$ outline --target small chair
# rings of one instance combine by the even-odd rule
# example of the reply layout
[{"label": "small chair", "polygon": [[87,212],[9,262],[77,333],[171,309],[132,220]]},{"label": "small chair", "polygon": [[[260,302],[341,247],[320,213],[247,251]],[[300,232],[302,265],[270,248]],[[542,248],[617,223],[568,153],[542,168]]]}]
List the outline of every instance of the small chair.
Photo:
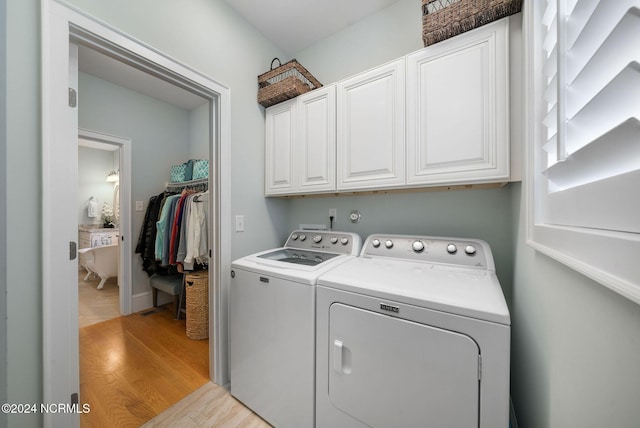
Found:
[{"label": "small chair", "polygon": [[173,296],[174,296],[174,303],[176,310],[175,315],[175,319],[180,319],[183,298],[184,286],[184,276],[181,274],[176,274],[162,275],[155,273],[150,278],[150,286],[152,287],[153,297],[153,307],[157,307],[157,294],[158,290],[162,291]]}]

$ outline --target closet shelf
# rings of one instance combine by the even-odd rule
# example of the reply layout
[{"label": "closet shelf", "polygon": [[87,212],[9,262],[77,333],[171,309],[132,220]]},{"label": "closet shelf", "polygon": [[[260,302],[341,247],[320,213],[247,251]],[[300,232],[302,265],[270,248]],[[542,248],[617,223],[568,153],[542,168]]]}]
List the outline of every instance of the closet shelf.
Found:
[{"label": "closet shelf", "polygon": [[191,189],[195,190],[204,191],[208,189],[208,184],[209,180],[207,176],[207,178],[186,181],[180,182],[167,182],[165,186],[165,191],[170,192],[176,192],[181,191],[185,189]]}]

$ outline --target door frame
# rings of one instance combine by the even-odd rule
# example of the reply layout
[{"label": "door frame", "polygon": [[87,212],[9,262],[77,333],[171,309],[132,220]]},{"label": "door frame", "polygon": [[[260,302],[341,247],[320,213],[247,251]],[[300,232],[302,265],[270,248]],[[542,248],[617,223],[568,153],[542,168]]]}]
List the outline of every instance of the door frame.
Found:
[{"label": "door frame", "polygon": [[[79,391],[79,377],[77,319],[77,291],[68,286],[74,274],[77,282],[76,260],[69,260],[69,242],[77,241],[77,228],[73,231],[75,205],[66,209],[55,197],[67,186],[75,186],[64,156],[71,139],[77,147],[77,110],[69,107],[70,68],[69,47],[71,41],[87,45],[96,50],[210,100],[210,216],[209,241],[212,254],[209,265],[209,327],[212,337],[209,342],[209,363],[211,380],[220,385],[228,384],[227,292],[230,282],[229,273],[231,262],[230,199],[230,88],[79,10],[53,0],[42,0],[42,188],[43,194],[42,209],[43,355],[43,403],[69,403]],[[44,414],[45,427],[79,425],[79,414],[71,413]]]},{"label": "door frame", "polygon": [[119,150],[120,204],[120,218],[118,228],[120,237],[118,257],[118,277],[120,278],[119,289],[119,311],[121,315],[128,315],[132,313],[132,275],[131,270],[133,254],[132,249],[132,239],[121,239],[125,237],[132,237],[131,222],[132,215],[131,206],[131,173],[132,169],[131,154],[131,140],[129,139],[98,132],[85,129],[79,128],[77,137],[87,140],[118,146]]}]

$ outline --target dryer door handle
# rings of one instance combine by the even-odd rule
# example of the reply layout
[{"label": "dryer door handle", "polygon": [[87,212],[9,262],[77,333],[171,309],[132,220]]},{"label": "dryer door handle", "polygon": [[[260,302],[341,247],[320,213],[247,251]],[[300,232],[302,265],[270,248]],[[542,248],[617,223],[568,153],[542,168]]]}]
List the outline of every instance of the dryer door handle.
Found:
[{"label": "dryer door handle", "polygon": [[333,369],[337,372],[341,374],[349,375],[352,371],[351,364],[351,352],[349,348],[344,345],[343,341],[336,339],[333,344]]},{"label": "dryer door handle", "polygon": [[341,340],[337,339],[333,341],[333,369],[339,373],[343,373],[342,366],[342,351],[343,345]]},{"label": "dryer door handle", "polygon": [[335,339],[333,345],[333,367],[336,372],[343,374],[343,341]]}]

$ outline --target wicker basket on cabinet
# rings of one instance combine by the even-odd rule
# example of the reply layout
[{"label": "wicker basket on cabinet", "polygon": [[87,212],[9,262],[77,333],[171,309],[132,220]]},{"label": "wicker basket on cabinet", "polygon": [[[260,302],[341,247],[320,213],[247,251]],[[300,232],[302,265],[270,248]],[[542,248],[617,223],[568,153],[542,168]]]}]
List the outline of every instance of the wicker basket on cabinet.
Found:
[{"label": "wicker basket on cabinet", "polygon": [[322,84],[305,68],[294,59],[273,69],[273,66],[276,59],[280,65],[279,58],[273,58],[271,65],[271,70],[258,76],[258,103],[266,107],[282,102],[322,86]]},{"label": "wicker basket on cabinet", "polygon": [[513,14],[521,12],[522,0],[422,0],[422,10],[423,28],[422,32],[423,42],[425,47]]}]

